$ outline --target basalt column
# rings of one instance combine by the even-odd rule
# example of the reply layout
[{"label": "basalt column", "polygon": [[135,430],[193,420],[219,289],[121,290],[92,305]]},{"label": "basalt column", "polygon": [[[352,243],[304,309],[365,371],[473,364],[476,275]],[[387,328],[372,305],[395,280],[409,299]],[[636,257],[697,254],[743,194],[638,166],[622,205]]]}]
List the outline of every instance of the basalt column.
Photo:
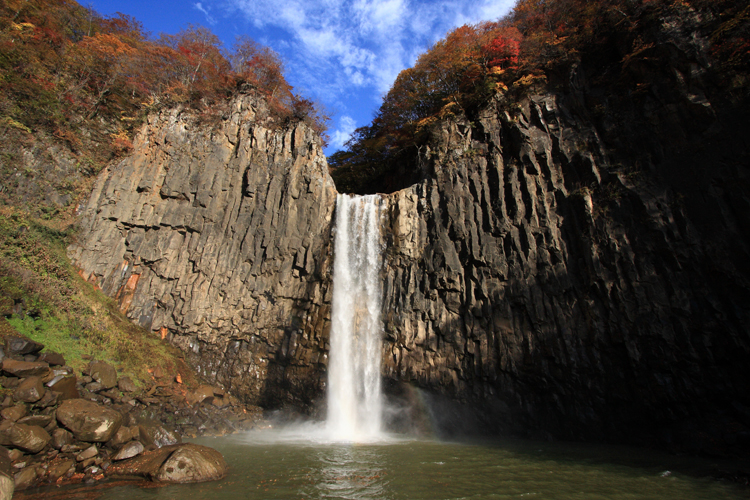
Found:
[{"label": "basalt column", "polygon": [[290,404],[304,408],[323,393],[330,308],[330,233],[336,195],[316,134],[303,123],[277,125],[268,116],[265,102],[250,95],[239,95],[218,125],[199,124],[191,113],[173,109],[150,117],[137,136],[132,155],[102,172],[81,215],[79,240],[69,248],[69,255],[87,279],[118,300],[128,317],[178,346],[208,379],[222,385],[244,401],[274,407]]}]

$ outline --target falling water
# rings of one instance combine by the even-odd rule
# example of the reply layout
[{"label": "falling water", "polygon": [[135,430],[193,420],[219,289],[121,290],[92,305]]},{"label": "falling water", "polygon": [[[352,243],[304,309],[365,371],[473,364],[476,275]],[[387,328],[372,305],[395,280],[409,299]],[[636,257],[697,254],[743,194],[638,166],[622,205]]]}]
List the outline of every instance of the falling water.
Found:
[{"label": "falling water", "polygon": [[333,439],[345,441],[367,441],[377,438],[381,429],[382,402],[380,372],[382,327],[380,317],[382,287],[380,274],[383,248],[381,240],[381,198],[375,195],[363,196],[352,196],[339,194],[337,200],[331,341],[328,377],[328,406],[327,431]]}]

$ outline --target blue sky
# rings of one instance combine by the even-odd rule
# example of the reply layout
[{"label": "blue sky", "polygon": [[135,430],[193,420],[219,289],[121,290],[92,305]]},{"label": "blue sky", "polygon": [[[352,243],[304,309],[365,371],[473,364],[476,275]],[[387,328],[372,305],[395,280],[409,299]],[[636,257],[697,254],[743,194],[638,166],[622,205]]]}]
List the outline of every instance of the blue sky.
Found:
[{"label": "blue sky", "polygon": [[417,57],[453,28],[468,23],[498,19],[510,10],[516,0],[323,0],[319,1],[297,0],[94,0],[81,4],[90,6],[103,15],[112,15],[119,12],[135,17],[155,36],[161,33],[176,33],[190,23],[207,26],[222,40],[226,47],[231,47],[237,35],[246,35],[278,52],[285,64],[285,76],[296,91],[323,104],[333,114],[329,128],[330,142],[326,154],[339,150],[355,128],[369,123],[399,71],[413,65]]}]

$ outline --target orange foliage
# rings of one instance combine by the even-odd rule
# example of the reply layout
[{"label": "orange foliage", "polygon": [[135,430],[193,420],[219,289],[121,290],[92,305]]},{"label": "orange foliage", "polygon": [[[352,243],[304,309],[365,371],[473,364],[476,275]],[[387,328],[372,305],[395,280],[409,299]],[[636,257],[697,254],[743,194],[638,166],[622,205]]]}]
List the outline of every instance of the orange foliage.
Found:
[{"label": "orange foliage", "polygon": [[[0,3],[0,115],[31,129],[42,129],[71,144],[78,144],[81,130],[79,116],[90,118],[101,116],[112,122],[125,118],[131,120],[158,104],[183,103],[210,110],[231,96],[241,83],[248,83],[270,99],[270,108],[284,123],[289,120],[305,120],[323,134],[327,120],[311,103],[294,94],[283,76],[283,66],[278,56],[269,49],[244,38],[227,54],[218,38],[205,27],[191,26],[176,34],[153,39],[146,34],[141,23],[129,16],[122,14],[106,18],[72,0],[6,0]],[[130,148],[129,139],[121,133],[111,140],[103,139],[112,154],[122,154]],[[94,128],[103,122],[91,122]]]}]

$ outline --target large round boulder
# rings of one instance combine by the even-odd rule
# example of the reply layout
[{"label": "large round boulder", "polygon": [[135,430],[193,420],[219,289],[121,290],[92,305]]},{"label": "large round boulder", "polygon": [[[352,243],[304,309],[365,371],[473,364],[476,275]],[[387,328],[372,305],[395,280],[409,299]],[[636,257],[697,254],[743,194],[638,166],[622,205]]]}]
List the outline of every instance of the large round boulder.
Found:
[{"label": "large round boulder", "polygon": [[58,420],[61,424],[72,432],[76,439],[87,442],[107,442],[113,437],[122,424],[122,416],[119,412],[90,401],[82,399],[70,399],[64,401],[58,408],[56,414]]},{"label": "large round boulder", "polygon": [[221,453],[212,448],[196,444],[188,443],[181,446],[171,454],[161,467],[158,473],[154,479],[161,482],[180,483],[187,483],[209,481],[220,479],[227,473],[227,465]]},{"label": "large round boulder", "polygon": [[205,446],[189,443],[169,446],[158,449],[141,453],[133,458],[114,462],[106,472],[111,476],[141,476],[156,481],[175,483],[185,483],[207,481],[221,479],[227,473],[227,465],[221,453],[211,448]]}]

